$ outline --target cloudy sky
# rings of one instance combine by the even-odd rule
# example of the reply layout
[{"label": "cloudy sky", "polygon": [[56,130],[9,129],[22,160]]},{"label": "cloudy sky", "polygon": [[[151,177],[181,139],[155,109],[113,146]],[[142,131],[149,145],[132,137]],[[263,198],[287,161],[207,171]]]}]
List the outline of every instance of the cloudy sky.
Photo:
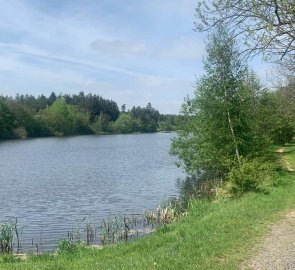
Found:
[{"label": "cloudy sky", "polygon": [[[195,77],[202,75],[202,57],[204,50],[204,34],[194,33],[194,12],[196,1],[191,0],[33,0],[0,0],[1,5],[0,14],[0,94],[13,96],[18,93],[38,95],[42,94],[48,95],[53,91],[57,93],[77,93],[81,91],[95,93],[107,98],[117,101],[118,105],[126,104],[129,109],[134,105],[144,106],[149,102],[162,113],[178,113],[184,98],[187,94],[192,95]],[[260,75],[264,76],[264,68],[260,61],[255,61],[252,66]]]}]

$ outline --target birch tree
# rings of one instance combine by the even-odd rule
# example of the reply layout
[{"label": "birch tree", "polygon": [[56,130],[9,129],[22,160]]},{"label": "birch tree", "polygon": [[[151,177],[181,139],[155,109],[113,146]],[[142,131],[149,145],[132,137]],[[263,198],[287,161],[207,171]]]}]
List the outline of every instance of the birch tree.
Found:
[{"label": "birch tree", "polygon": [[258,127],[259,115],[257,108],[257,103],[263,90],[259,83],[255,83],[256,79],[254,75],[248,71],[247,65],[241,60],[239,50],[233,36],[225,29],[220,27],[210,36],[206,50],[206,58],[204,62],[205,75],[197,80],[194,98],[190,99],[188,98],[183,105],[182,110],[187,119],[179,133],[177,138],[173,140],[172,151],[179,159],[180,163],[189,174],[195,174],[202,171],[209,171],[216,175],[221,176],[227,173],[231,166],[241,166],[241,156],[258,155],[263,150],[266,144],[266,139],[259,135]]},{"label": "birch tree", "polygon": [[244,55],[250,57],[260,53],[264,56],[265,60],[278,63],[285,67],[285,71],[289,71],[293,75],[295,71],[295,0],[207,0],[205,1],[198,1],[196,12],[196,17],[197,21],[195,23],[197,31],[208,31],[215,29],[221,25],[235,31],[235,36],[240,36],[245,45]]}]

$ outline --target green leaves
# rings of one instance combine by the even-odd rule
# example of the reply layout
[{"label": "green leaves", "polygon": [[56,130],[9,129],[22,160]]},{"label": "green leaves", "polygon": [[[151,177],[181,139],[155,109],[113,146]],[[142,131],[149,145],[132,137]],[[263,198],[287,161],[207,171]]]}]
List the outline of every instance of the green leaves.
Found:
[{"label": "green leaves", "polygon": [[266,183],[269,183],[273,176],[275,168],[274,163],[258,158],[248,160],[243,158],[240,168],[235,167],[230,170],[228,177],[229,182],[227,188],[233,195],[238,196],[242,195],[246,192],[253,192],[262,191],[266,188]]},{"label": "green leaves", "polygon": [[63,98],[59,98],[51,105],[53,106],[48,107],[42,112],[41,117],[42,120],[49,129],[52,134],[61,136],[66,135],[79,134],[80,129],[88,129],[88,117],[79,113],[73,105],[68,105]]},{"label": "green leaves", "polygon": [[187,173],[192,174],[196,174],[205,171],[210,172],[214,175],[224,177],[228,172],[233,163],[238,165],[241,156],[258,156],[262,154],[268,144],[264,134],[259,134],[260,124],[263,120],[259,116],[259,108],[261,100],[262,87],[256,77],[250,72],[245,64],[241,61],[238,48],[232,34],[225,29],[220,27],[210,36],[206,51],[207,56],[204,62],[204,68],[206,72],[197,82],[194,99],[187,99],[182,108],[183,112],[187,119],[183,124],[177,138],[173,139],[171,152],[180,159],[180,163]]},{"label": "green leaves", "polygon": [[15,117],[5,102],[0,97],[0,139],[3,138],[8,138],[13,137],[13,130],[15,126]]},{"label": "green leaves", "polygon": [[195,25],[197,31],[210,31],[217,28],[222,25],[234,31],[236,36],[239,36],[241,41],[245,46],[244,55],[248,57],[252,57],[259,53],[263,55],[265,60],[278,63],[284,67],[285,71],[290,71],[290,74],[294,74],[295,38],[294,34],[295,30],[294,15],[295,5],[294,1],[286,0],[265,0],[261,1],[253,0],[210,0],[206,1],[198,1],[196,11],[196,20]]}]

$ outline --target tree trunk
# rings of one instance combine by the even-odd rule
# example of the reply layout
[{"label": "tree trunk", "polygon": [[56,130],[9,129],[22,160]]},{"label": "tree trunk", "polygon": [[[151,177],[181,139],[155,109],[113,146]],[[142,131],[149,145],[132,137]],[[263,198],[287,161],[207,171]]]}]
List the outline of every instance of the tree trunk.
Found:
[{"label": "tree trunk", "polygon": [[229,110],[227,110],[227,115],[229,127],[232,135],[235,147],[235,151],[239,166],[241,166],[241,163],[239,151],[237,143],[236,138],[233,127],[231,119]]},{"label": "tree trunk", "polygon": [[233,126],[230,113],[228,106],[228,99],[227,90],[225,86],[224,93],[225,97],[225,101],[227,106],[226,111],[227,109],[227,119],[229,126],[230,130],[233,140],[235,148],[235,152],[238,162],[239,166],[241,166],[241,161],[238,146],[235,134],[233,127]]}]

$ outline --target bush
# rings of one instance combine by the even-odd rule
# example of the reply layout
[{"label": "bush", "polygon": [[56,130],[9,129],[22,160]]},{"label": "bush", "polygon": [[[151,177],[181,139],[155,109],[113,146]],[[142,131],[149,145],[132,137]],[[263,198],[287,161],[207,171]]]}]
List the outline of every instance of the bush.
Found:
[{"label": "bush", "polygon": [[59,242],[58,249],[58,254],[69,255],[77,255],[78,252],[85,248],[85,243],[82,241],[77,241],[77,242],[70,240],[63,240]]},{"label": "bush", "polygon": [[257,158],[250,160],[244,159],[243,158],[240,167],[233,167],[230,171],[228,175],[228,189],[230,193],[236,196],[239,196],[247,192],[258,192],[263,191],[267,183],[270,183],[274,175],[275,166],[274,163]]}]

